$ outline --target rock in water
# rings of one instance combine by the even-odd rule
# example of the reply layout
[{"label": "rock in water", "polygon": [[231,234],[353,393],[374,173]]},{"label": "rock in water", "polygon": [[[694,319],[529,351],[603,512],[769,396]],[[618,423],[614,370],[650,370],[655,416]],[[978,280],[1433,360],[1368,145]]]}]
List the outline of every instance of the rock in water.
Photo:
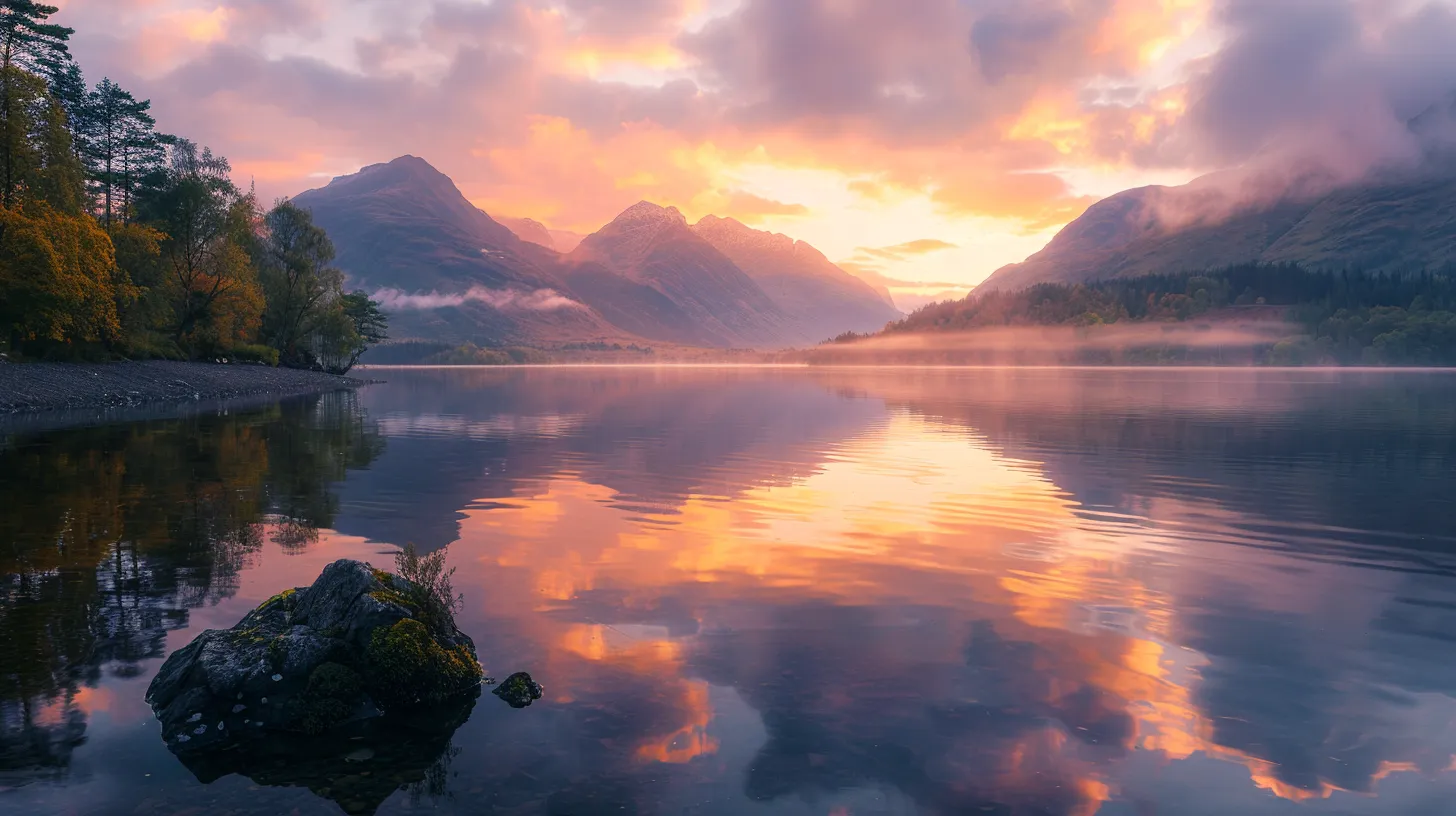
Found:
[{"label": "rock in water", "polygon": [[264,602],[229,630],[205,630],[188,645],[170,655],[149,687],[146,699],[162,723],[163,738],[178,754],[221,749],[282,732],[317,735],[337,727],[386,714],[440,705],[478,694],[482,675],[473,643],[448,617],[419,607],[409,581],[357,561],[343,559],[328,565],[312,586],[286,591]]},{"label": "rock in water", "polygon": [[532,701],[542,698],[543,687],[534,681],[529,673],[523,672],[518,672],[509,676],[494,689],[493,693],[509,704],[512,708],[523,708],[530,705]]}]

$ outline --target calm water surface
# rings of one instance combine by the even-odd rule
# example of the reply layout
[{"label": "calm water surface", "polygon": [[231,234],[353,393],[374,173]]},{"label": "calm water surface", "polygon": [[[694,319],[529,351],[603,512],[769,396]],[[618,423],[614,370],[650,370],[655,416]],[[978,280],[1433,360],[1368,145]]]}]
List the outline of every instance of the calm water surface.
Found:
[{"label": "calm water surface", "polygon": [[[1051,370],[474,369],[382,371],[388,385],[228,414],[0,436],[0,812],[8,814],[254,813],[737,814],[1046,814],[1053,816],[1280,814],[1452,815],[1456,805],[1456,375],[1249,371]],[[384,565],[404,542],[447,550],[466,603],[459,620],[494,676],[527,669],[547,688],[544,700],[519,711],[486,694],[448,743],[405,744],[391,754],[260,770],[233,764],[194,774],[167,750],[142,696],[165,656],[208,627],[226,627],[280,588],[309,583],[330,560],[352,556]]]}]

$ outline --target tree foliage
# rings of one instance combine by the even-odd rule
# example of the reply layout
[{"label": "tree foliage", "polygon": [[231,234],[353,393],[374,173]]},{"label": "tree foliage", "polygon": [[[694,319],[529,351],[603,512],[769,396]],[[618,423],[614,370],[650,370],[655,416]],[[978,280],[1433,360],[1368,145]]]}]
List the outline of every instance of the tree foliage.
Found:
[{"label": "tree foliage", "polygon": [[262,214],[253,195],[234,184],[228,162],[201,145],[157,132],[149,103],[105,77],[90,91],[66,44],[72,29],[49,22],[58,8],[29,0],[0,0],[0,345],[27,356],[158,356],[188,359],[232,358],[345,372],[366,348],[385,339],[386,321],[378,305],[360,293],[346,294],[330,240],[305,211],[285,201]]},{"label": "tree foliage", "polygon": [[[972,294],[962,300],[929,305],[886,328],[889,334],[970,330],[994,327],[1048,325],[1094,326],[1125,321],[1180,322],[1219,316],[1260,315],[1286,319],[1302,327],[1305,334],[1285,339],[1269,350],[1268,362],[1282,364],[1456,365],[1456,270],[1395,275],[1313,271],[1291,265],[1250,265],[1213,271],[1103,280],[1080,284],[1042,284],[1015,291],[996,290]],[[840,338],[830,342],[855,342],[857,336]]]},{"label": "tree foliage", "polygon": [[321,333],[344,331],[342,322],[330,319],[341,310],[343,274],[330,265],[335,256],[335,250],[325,231],[314,224],[310,213],[284,200],[265,215],[257,253],[257,265],[267,304],[262,323],[261,340],[279,350],[281,360],[290,365],[311,366],[317,364]]},{"label": "tree foliage", "polygon": [[20,153],[28,133],[23,128],[24,121],[15,106],[24,104],[19,94],[24,94],[23,87],[44,74],[47,67],[63,62],[68,54],[67,41],[73,30],[47,21],[59,8],[27,0],[0,0],[0,206],[12,207],[17,201],[19,177],[23,170]]}]

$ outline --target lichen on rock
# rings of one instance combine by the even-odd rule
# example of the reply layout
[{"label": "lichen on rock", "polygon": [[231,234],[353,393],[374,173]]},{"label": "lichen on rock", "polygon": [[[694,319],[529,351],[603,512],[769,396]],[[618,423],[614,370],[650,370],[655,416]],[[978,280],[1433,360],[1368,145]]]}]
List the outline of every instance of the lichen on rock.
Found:
[{"label": "lichen on rock", "polygon": [[[168,658],[148,689],[146,699],[162,723],[163,736],[175,752],[195,752],[227,748],[271,733],[320,734],[349,723],[477,695],[482,675],[473,643],[449,618],[432,615],[428,627],[403,600],[411,596],[411,584],[398,576],[345,558],[329,565],[311,586],[275,594],[229,630],[207,630]],[[198,722],[214,725],[199,732]]]}]

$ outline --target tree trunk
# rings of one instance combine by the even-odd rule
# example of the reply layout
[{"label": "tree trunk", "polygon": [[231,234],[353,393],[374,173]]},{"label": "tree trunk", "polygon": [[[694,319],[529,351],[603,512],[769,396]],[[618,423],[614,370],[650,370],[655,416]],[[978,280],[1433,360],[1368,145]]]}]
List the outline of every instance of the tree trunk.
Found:
[{"label": "tree trunk", "polygon": [[0,206],[10,208],[12,204],[14,168],[14,159],[11,132],[13,125],[11,114],[11,80],[9,71],[12,61],[12,44],[7,40],[0,55],[0,115],[4,120],[3,147],[4,151],[3,188],[0,192]]}]

